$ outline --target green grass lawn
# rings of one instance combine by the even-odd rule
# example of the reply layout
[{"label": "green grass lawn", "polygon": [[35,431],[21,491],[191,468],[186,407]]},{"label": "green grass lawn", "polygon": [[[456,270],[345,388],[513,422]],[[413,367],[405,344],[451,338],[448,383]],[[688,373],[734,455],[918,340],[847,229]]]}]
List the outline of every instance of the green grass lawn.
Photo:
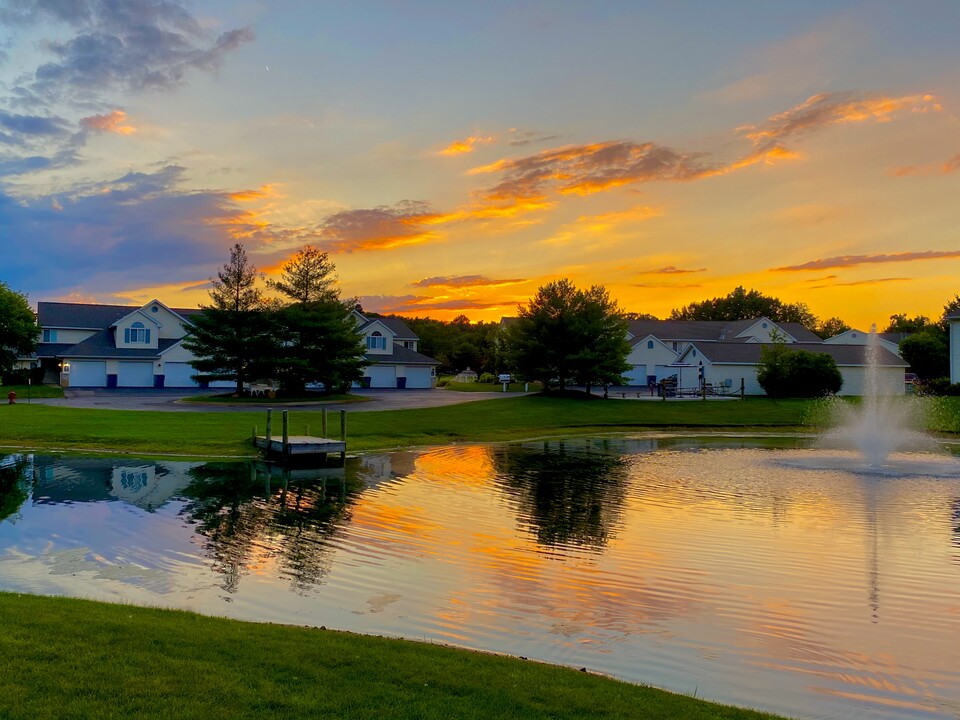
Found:
[{"label": "green grass lawn", "polygon": [[16,720],[137,718],[141,720],[266,718],[437,719],[503,720],[637,718],[698,720],[771,718],[775,716],[711,704],[700,700],[550,665],[432,645],[309,628],[239,622],[178,611],[149,609],[76,600],[0,593],[0,717]]},{"label": "green grass lawn", "polygon": [[[477,441],[506,441],[539,437],[622,432],[646,428],[679,427],[704,428],[796,428],[804,423],[810,401],[775,401],[753,398],[742,402],[671,402],[587,401],[533,395],[483,401],[443,407],[391,411],[347,413],[348,448],[351,452],[398,447]],[[12,406],[0,405],[0,445],[36,449],[76,449],[164,454],[233,456],[255,454],[249,440],[254,424],[262,435],[265,428],[265,411],[219,413],[131,411],[16,404]],[[308,424],[315,435],[320,433],[321,415],[319,409],[290,412],[291,433],[300,434]],[[338,418],[332,417],[331,433],[339,430]]]},{"label": "green grass lawn", "polygon": [[17,396],[17,402],[27,402],[28,398],[63,398],[63,388],[53,385],[0,385],[0,399],[4,403],[8,403],[8,393],[12,391],[16,392]]}]

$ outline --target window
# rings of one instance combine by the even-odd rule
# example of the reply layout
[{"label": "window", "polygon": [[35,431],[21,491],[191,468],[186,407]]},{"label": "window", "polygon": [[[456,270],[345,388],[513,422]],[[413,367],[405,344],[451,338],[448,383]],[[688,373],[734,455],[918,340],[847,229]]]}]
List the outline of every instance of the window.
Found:
[{"label": "window", "polygon": [[652,340],[648,340],[647,343],[647,348],[649,349],[653,349],[654,347],[654,341]]},{"label": "window", "polygon": [[384,351],[386,348],[386,338],[378,331],[374,331],[371,335],[366,338],[366,344],[368,349],[373,350],[379,349]]},{"label": "window", "polygon": [[411,350],[415,349],[415,342],[413,341],[404,341],[403,346],[408,349],[412,349]]},{"label": "window", "polygon": [[57,329],[43,329],[42,342],[57,342]]},{"label": "window", "polygon": [[150,342],[150,330],[145,328],[141,322],[134,322],[130,328],[125,329],[124,334],[125,343],[130,344],[137,344],[139,343],[146,344]]},{"label": "window", "polygon": [[159,309],[157,305],[155,305],[151,307],[151,312],[156,313],[158,313]]}]

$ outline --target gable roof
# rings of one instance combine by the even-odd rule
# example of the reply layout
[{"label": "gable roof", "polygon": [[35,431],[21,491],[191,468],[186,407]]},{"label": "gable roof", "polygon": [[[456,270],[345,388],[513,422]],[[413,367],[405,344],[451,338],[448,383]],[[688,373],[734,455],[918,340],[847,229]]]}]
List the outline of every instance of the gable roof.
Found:
[{"label": "gable roof", "polygon": [[113,334],[110,330],[106,329],[93,334],[93,335],[61,352],[59,356],[67,358],[72,357],[134,358],[155,358],[162,352],[179,343],[180,339],[166,339],[162,338],[158,340],[158,348],[117,348],[114,342]]},{"label": "gable roof", "polygon": [[425,355],[402,346],[394,345],[390,354],[365,354],[365,358],[375,364],[388,364],[392,363],[430,365],[439,365],[439,362]]},{"label": "gable roof", "polygon": [[[717,342],[690,345],[681,355],[681,360],[686,359],[694,349],[711,363],[742,364],[755,364],[759,361],[761,350],[770,344],[748,343],[733,343]],[[824,353],[832,356],[838,366],[866,366],[867,345],[848,345],[817,343],[796,343],[787,345],[790,350],[803,350],[816,353]],[[909,365],[895,354],[882,347],[878,347],[878,365],[889,367],[906,367]]]},{"label": "gable roof", "polygon": [[[54,302],[37,302],[38,323],[41,327],[56,328],[105,329],[124,317],[144,307],[143,305],[136,306]],[[185,319],[200,312],[202,309],[180,309],[168,308]]]}]

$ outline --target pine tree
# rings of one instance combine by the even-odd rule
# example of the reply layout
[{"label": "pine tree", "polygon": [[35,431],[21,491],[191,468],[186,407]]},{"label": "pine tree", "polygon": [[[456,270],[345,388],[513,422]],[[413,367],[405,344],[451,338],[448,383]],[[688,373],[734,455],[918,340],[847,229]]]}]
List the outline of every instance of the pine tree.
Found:
[{"label": "pine tree", "polygon": [[212,286],[209,292],[211,305],[202,307],[202,312],[191,317],[183,345],[196,356],[191,364],[202,378],[236,381],[236,394],[241,395],[246,382],[257,377],[270,375],[271,336],[264,298],[256,286],[257,276],[256,268],[249,262],[244,247],[238,243],[230,249],[230,259],[211,281]]}]

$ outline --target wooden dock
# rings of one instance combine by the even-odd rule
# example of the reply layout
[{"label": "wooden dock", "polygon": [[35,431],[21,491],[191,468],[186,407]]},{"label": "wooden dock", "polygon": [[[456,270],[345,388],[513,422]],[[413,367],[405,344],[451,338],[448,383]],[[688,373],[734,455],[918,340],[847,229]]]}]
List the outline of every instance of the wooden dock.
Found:
[{"label": "wooden dock", "polygon": [[286,460],[293,462],[308,462],[314,460],[325,463],[329,454],[338,455],[341,465],[345,462],[346,450],[346,411],[340,410],[340,440],[327,438],[327,412],[324,408],[322,412],[322,431],[325,436],[311,436],[307,427],[304,435],[289,435],[289,410],[282,411],[282,433],[279,438],[272,435],[272,410],[267,410],[266,435],[257,435],[257,427],[253,428],[252,439],[254,446],[264,450],[267,458]]}]

